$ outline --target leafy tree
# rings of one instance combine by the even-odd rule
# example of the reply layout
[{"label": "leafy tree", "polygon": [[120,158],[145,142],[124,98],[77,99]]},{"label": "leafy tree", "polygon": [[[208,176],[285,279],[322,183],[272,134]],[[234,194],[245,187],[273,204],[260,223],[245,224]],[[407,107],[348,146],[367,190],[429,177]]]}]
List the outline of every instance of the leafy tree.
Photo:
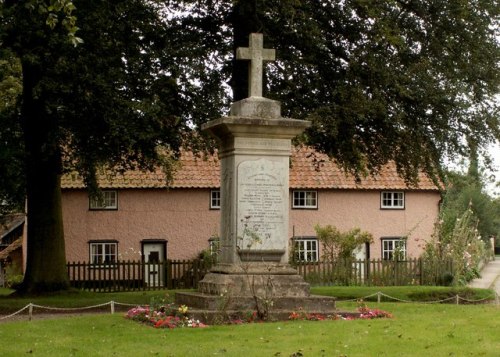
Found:
[{"label": "leafy tree", "polygon": [[16,105],[1,109],[1,141],[8,143],[8,149],[0,147],[0,166],[13,157],[19,165],[8,165],[12,196],[6,198],[19,201],[25,187],[28,200],[28,261],[24,290],[51,289],[66,285],[59,178],[65,171],[77,169],[94,192],[96,168],[106,164],[117,170],[136,168],[148,169],[159,163],[169,171],[171,161],[161,155],[174,156],[185,142],[195,148],[201,147],[203,135],[193,133],[202,123],[219,116],[229,105],[228,83],[236,100],[246,97],[246,63],[232,59],[235,47],[248,46],[248,32],[264,32],[267,47],[277,48],[279,60],[270,64],[266,79],[267,96],[282,101],[284,116],[312,119],[313,125],[303,139],[335,158],[344,168],[358,175],[376,171],[388,160],[395,160],[399,170],[409,182],[414,182],[419,168],[436,175],[444,153],[460,153],[464,150],[463,134],[484,145],[500,137],[496,104],[492,99],[498,89],[498,7],[495,0],[462,1],[348,0],[339,2],[323,0],[244,0],[232,1],[166,0],[121,0],[110,2],[91,0],[5,0],[0,3],[0,40],[2,51],[9,50],[21,65],[22,91]]},{"label": "leafy tree", "polygon": [[11,119],[17,115],[17,98],[21,92],[22,88],[21,81],[21,67],[18,58],[14,56],[10,51],[0,50],[0,129],[0,172],[1,172],[0,179],[0,225],[2,215],[9,212],[21,210],[24,200],[23,171],[22,167],[23,155],[22,146],[19,145],[21,141],[21,134],[20,122]]},{"label": "leafy tree", "polygon": [[[106,164],[117,171],[132,168],[148,169],[159,163],[165,165],[168,172],[170,161],[162,152],[174,157],[190,131],[180,119],[184,107],[175,79],[176,70],[173,55],[179,50],[165,31],[162,17],[155,3],[139,1],[45,1],[32,0],[28,1],[6,1],[1,3],[1,47],[10,50],[19,60],[22,73],[22,91],[15,109],[2,112],[2,121],[6,122],[11,134],[2,129],[2,140],[8,140],[8,148],[1,148],[2,155],[14,159],[14,153],[21,152],[21,175],[17,176],[28,197],[28,257],[23,289],[29,292],[59,289],[67,286],[61,204],[60,177],[65,171],[76,170],[81,173],[89,187],[96,191],[96,168]],[[72,28],[74,4],[78,9],[78,29]]]},{"label": "leafy tree", "polygon": [[469,163],[468,172],[464,174],[451,171],[447,173],[447,187],[441,207],[442,229],[446,232],[451,232],[457,219],[465,212],[470,209],[472,214],[475,218],[479,236],[489,245],[489,237],[493,236],[497,237],[500,233],[500,208],[498,204],[498,200],[494,200],[485,190],[485,184],[486,178],[482,175],[475,144],[470,141]]},{"label": "leafy tree", "polygon": [[318,240],[322,245],[323,253],[323,259],[330,262],[334,262],[339,259],[346,260],[354,259],[354,251],[363,244],[373,242],[373,236],[368,232],[363,231],[359,228],[354,228],[346,232],[341,232],[334,226],[329,225],[322,227],[316,224],[315,229]]},{"label": "leafy tree", "polygon": [[268,64],[267,83],[267,96],[282,101],[284,115],[312,120],[313,124],[305,137],[307,141],[333,157],[345,168],[358,175],[378,170],[387,160],[395,160],[399,171],[410,182],[414,182],[419,168],[433,175],[439,173],[441,159],[447,154],[452,156],[465,153],[464,135],[485,146],[500,138],[498,108],[494,95],[498,92],[499,74],[498,19],[500,8],[496,0],[467,1],[427,0],[410,1],[402,0],[351,0],[341,1],[313,0],[267,1],[259,0],[213,1],[184,0],[166,2],[175,11],[170,22],[173,33],[187,45],[199,59],[213,66],[206,72],[204,66],[185,64],[191,77],[211,89],[217,81],[231,84],[235,101],[246,96],[246,66],[244,62],[231,60],[235,47],[248,46],[248,32],[264,32],[265,47],[277,48],[278,61]]},{"label": "leafy tree", "polygon": [[[485,249],[485,245],[478,232],[477,225],[477,219],[474,215],[472,209],[466,209],[452,222],[445,222],[446,212],[441,211],[440,220],[436,225],[435,230],[431,241],[427,242],[423,252],[424,265],[427,271],[423,274],[427,279],[431,278],[431,283],[443,284],[448,285],[452,283],[456,285],[462,285],[479,276],[478,270],[480,262],[488,256]],[[448,260],[453,268],[453,273],[449,272],[437,277],[432,275],[443,271],[443,266]]]}]

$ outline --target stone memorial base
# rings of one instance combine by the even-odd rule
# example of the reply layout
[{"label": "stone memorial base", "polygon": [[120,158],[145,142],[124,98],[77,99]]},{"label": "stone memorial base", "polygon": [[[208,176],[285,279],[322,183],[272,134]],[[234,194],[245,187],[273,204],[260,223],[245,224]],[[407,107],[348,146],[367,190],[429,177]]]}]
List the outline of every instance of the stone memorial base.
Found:
[{"label": "stone memorial base", "polygon": [[328,315],[336,314],[335,298],[330,297],[310,295],[309,286],[297,272],[288,265],[254,263],[242,265],[218,265],[211,270],[199,284],[198,292],[178,292],[175,296],[176,303],[186,305],[196,317],[210,323],[216,318],[228,318],[236,316],[242,317],[253,311],[265,311],[267,318],[276,320],[287,319],[291,312],[300,310],[309,313],[318,313]]}]

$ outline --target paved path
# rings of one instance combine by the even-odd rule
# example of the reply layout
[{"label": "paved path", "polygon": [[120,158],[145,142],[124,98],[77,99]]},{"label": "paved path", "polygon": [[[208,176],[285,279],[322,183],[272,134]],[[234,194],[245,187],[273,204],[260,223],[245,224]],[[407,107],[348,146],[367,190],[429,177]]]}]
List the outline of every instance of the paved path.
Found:
[{"label": "paved path", "polygon": [[481,272],[481,278],[473,279],[469,284],[470,287],[479,288],[489,288],[494,289],[500,296],[500,258],[496,256],[496,260],[494,260],[485,265]]}]

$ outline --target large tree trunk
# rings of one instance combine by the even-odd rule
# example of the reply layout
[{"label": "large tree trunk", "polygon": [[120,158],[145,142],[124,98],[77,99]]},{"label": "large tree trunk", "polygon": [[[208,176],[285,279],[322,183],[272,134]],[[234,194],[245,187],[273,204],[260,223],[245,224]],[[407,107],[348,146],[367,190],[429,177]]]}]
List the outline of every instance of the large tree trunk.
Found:
[{"label": "large tree trunk", "polygon": [[28,293],[35,293],[65,289],[69,286],[66,265],[62,212],[60,183],[61,173],[61,155],[57,121],[44,104],[44,90],[39,87],[42,76],[43,70],[41,65],[31,63],[23,60],[23,88],[22,121],[25,138],[27,185],[28,216],[27,225],[27,265],[21,292]]}]

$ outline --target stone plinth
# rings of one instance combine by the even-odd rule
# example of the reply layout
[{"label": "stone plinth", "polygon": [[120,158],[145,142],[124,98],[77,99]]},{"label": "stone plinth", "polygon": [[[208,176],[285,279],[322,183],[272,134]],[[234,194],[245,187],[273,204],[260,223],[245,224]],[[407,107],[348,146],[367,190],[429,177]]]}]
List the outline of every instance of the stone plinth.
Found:
[{"label": "stone plinth", "polygon": [[[189,311],[197,318],[210,323],[217,319],[234,318],[240,318],[255,310],[256,303],[254,298],[246,296],[218,295],[209,295],[201,293],[190,293],[180,292],[176,294],[176,298],[182,301],[186,306],[195,307]],[[327,315],[333,315],[336,311],[335,301],[333,298],[324,296],[311,296],[307,297],[283,297],[271,299],[272,305],[267,312],[269,318],[276,320],[284,320],[288,319],[291,312],[296,311],[312,312]]]}]

